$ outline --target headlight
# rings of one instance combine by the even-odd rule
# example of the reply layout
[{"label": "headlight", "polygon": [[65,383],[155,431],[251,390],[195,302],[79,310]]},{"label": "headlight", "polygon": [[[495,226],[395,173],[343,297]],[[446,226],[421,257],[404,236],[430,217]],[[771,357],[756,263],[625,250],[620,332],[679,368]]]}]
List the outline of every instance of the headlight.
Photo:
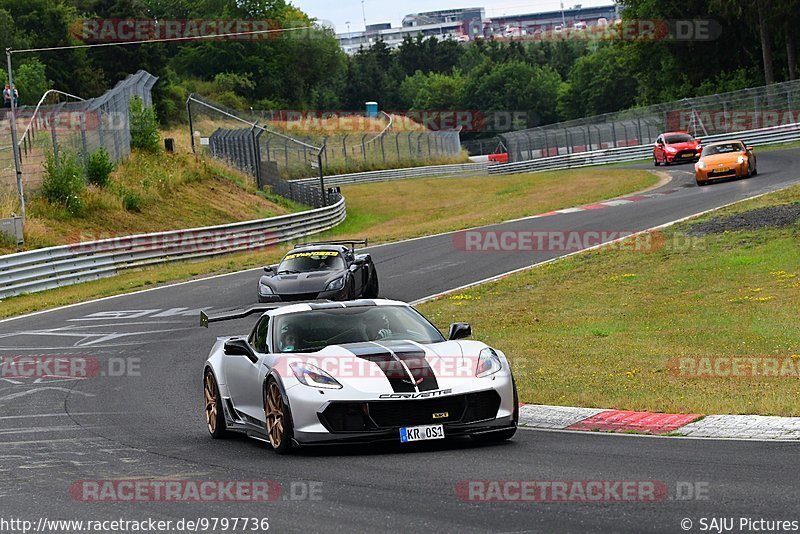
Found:
[{"label": "headlight", "polygon": [[291,369],[298,380],[305,385],[323,389],[342,389],[343,386],[327,373],[315,366],[308,363],[298,362],[290,364]]},{"label": "headlight", "polygon": [[699,161],[697,165],[699,169],[703,170],[707,167],[706,166],[705,162],[701,161]]},{"label": "headlight", "polygon": [[498,372],[503,368],[498,354],[492,348],[486,348],[481,351],[479,357],[476,372],[476,377],[484,377],[489,376]]},{"label": "headlight", "polygon": [[326,290],[327,291],[333,291],[340,290],[344,287],[345,281],[345,279],[346,278],[342,277],[332,281],[327,285]]},{"label": "headlight", "polygon": [[745,162],[745,157],[743,156],[739,156],[737,160],[737,161],[739,165],[743,165]]},{"label": "headlight", "polygon": [[259,294],[262,295],[272,295],[275,293],[274,292],[271,287],[262,283],[259,283]]}]

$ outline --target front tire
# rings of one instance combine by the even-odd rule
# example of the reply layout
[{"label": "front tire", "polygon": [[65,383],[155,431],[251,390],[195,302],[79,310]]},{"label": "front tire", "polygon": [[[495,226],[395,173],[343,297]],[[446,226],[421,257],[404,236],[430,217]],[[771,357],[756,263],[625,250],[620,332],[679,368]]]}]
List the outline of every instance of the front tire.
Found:
[{"label": "front tire", "polygon": [[370,281],[364,293],[365,298],[373,299],[378,298],[379,294],[379,283],[377,273],[375,268],[373,267],[370,278]]},{"label": "front tire", "polygon": [[211,370],[207,368],[204,378],[204,386],[205,416],[208,430],[213,439],[222,439],[226,437],[228,433],[221,398],[216,380]]},{"label": "front tire", "polygon": [[656,156],[654,156],[654,166],[659,168],[660,164]]},{"label": "front tire", "polygon": [[266,428],[269,441],[275,452],[280,455],[290,454],[292,448],[293,434],[293,425],[290,410],[277,382],[274,378],[270,378],[266,384],[265,401]]}]

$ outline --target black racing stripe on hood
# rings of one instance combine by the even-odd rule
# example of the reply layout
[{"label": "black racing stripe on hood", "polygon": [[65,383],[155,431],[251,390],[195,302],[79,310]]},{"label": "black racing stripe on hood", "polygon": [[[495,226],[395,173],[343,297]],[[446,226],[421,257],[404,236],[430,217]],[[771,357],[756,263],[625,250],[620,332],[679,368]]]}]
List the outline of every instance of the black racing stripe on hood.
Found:
[{"label": "black racing stripe on hood", "polygon": [[385,341],[378,340],[376,343],[391,350],[406,366],[411,373],[420,391],[431,391],[439,389],[438,381],[432,368],[426,358],[425,352],[417,345],[404,341]]},{"label": "black racing stripe on hood", "polygon": [[412,393],[418,391],[414,382],[398,359],[393,356],[393,354],[377,344],[371,343],[358,343],[343,346],[357,357],[375,363],[383,372],[395,393]]},{"label": "black racing stripe on hood", "polygon": [[423,351],[417,351],[413,352],[395,352],[395,354],[406,366],[411,373],[420,391],[431,391],[439,389],[438,382],[432,367],[427,360]]}]

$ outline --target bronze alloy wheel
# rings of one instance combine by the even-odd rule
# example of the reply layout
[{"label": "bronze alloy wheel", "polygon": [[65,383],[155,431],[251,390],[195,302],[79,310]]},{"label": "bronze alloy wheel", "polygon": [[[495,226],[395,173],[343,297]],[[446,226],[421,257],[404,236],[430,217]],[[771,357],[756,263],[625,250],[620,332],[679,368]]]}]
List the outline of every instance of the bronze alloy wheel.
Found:
[{"label": "bronze alloy wheel", "polygon": [[217,395],[217,389],[213,374],[207,371],[204,384],[205,415],[209,432],[210,434],[215,435],[217,428],[217,416],[218,412]]},{"label": "bronze alloy wheel", "polygon": [[282,396],[277,384],[275,381],[271,381],[268,386],[267,397],[266,420],[268,434],[270,443],[274,449],[279,450],[283,444],[284,434],[284,406]]},{"label": "bronze alloy wheel", "polygon": [[209,433],[215,439],[220,439],[226,437],[227,433],[227,427],[223,411],[219,389],[214,375],[210,369],[206,371],[203,382],[204,398],[204,412]]}]

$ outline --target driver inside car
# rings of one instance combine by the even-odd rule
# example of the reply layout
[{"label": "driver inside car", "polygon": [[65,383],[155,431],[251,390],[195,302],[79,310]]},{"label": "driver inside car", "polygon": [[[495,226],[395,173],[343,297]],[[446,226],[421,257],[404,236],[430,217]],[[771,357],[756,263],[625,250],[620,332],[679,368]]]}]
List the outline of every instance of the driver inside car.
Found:
[{"label": "driver inside car", "polygon": [[292,352],[297,350],[299,345],[299,337],[295,329],[290,328],[286,328],[282,334],[280,342],[280,347],[282,352]]},{"label": "driver inside car", "polygon": [[375,316],[377,315],[373,315],[368,318],[366,323],[368,340],[373,341],[385,339],[392,335],[392,331],[389,327],[389,322],[385,315]]}]

